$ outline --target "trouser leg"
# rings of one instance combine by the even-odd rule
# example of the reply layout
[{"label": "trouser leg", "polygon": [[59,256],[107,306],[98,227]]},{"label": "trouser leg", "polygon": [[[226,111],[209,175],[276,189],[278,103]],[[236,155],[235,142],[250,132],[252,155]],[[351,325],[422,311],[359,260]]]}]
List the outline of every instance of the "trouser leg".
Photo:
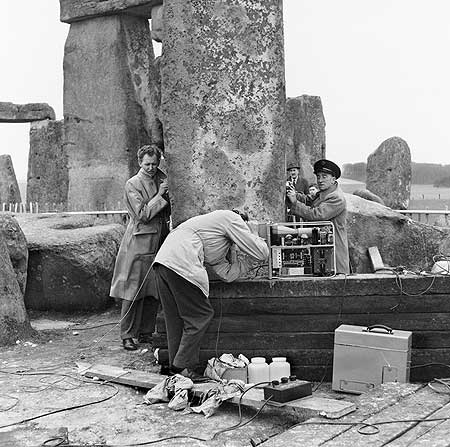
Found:
[{"label": "trouser leg", "polygon": [[175,301],[168,283],[167,283],[166,278],[163,274],[163,269],[168,270],[161,265],[157,264],[154,267],[158,297],[161,303],[164,314],[167,338],[169,358],[169,365],[173,365],[173,360],[178,349],[182,334],[183,328],[183,322],[178,313]]},{"label": "trouser leg", "polygon": [[154,333],[155,329],[157,314],[159,305],[159,301],[155,297],[147,296],[142,299],[143,304],[142,305],[141,319],[137,328],[138,330],[138,335],[150,335]]},{"label": "trouser leg", "polygon": [[139,327],[142,316],[143,303],[144,299],[140,299],[134,301],[122,300],[120,332],[121,332],[121,339],[134,338],[138,336],[139,331]]},{"label": "trouser leg", "polygon": [[[172,365],[179,368],[191,367],[195,367],[199,361],[200,343],[214,314],[214,312],[208,299],[200,289],[174,272],[162,266],[158,266],[159,272],[170,291],[170,308],[171,315],[176,314],[178,319],[183,321],[181,338],[178,343],[178,347],[175,356],[171,355],[169,350]],[[165,303],[169,301],[161,295],[161,301],[165,312]],[[168,318],[166,315],[166,327],[168,324]]]}]

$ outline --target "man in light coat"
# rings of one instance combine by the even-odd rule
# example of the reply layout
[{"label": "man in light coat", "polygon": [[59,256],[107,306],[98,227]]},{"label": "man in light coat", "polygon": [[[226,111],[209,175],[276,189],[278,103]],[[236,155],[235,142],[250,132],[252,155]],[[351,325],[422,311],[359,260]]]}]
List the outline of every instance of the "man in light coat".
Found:
[{"label": "man in light coat", "polygon": [[266,242],[257,235],[257,227],[245,222],[246,214],[238,211],[218,210],[204,215],[197,216],[187,220],[170,233],[157,254],[154,265],[158,295],[161,301],[167,330],[169,358],[171,372],[181,374],[194,380],[199,378],[194,369],[199,362],[200,342],[213,316],[213,310],[209,300],[209,280],[206,267],[210,268],[223,281],[232,282],[247,272],[248,266],[246,262],[229,251],[234,244],[243,252],[260,261],[267,260],[269,252]]},{"label": "man in light coat", "polygon": [[346,274],[350,273],[346,220],[346,201],[344,195],[337,182],[341,174],[340,168],[336,164],[329,160],[321,159],[314,164],[314,172],[316,176],[319,192],[315,198],[309,206],[299,201],[295,191],[291,188],[287,191],[288,198],[291,203],[291,213],[307,221],[320,221],[329,220],[334,224],[335,232],[336,264],[336,273],[342,273]]},{"label": "man in light coat", "polygon": [[110,292],[111,297],[122,299],[121,320],[121,336],[123,347],[127,350],[137,350],[134,338],[143,343],[151,343],[156,321],[156,317],[159,303],[156,298],[156,288],[154,278],[154,273],[151,268],[156,252],[169,232],[168,222],[170,215],[169,198],[167,194],[167,176],[158,168],[162,152],[156,145],[147,145],[139,149],[138,154],[139,172],[133,177],[128,180],[125,186],[125,201],[130,220],[120,246],[117,257]]}]

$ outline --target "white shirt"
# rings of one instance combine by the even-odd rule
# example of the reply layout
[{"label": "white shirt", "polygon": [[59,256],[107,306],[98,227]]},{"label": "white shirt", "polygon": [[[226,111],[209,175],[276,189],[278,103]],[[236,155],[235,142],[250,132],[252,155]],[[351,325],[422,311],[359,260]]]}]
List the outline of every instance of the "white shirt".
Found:
[{"label": "white shirt", "polygon": [[247,265],[239,259],[231,263],[226,257],[233,243],[237,245],[241,251],[261,261],[268,258],[269,250],[265,240],[251,233],[247,225],[238,214],[228,210],[218,210],[207,214],[194,217],[181,224],[169,234],[157,254],[154,262],[164,265],[201,289],[205,296],[209,296],[209,280],[205,265],[209,266],[223,281],[232,282],[247,272]]}]

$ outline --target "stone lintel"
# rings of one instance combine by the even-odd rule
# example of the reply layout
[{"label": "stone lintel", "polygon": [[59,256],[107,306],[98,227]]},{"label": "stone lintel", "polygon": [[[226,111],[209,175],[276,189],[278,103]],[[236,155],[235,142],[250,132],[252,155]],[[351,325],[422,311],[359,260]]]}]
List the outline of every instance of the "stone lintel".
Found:
[{"label": "stone lintel", "polygon": [[46,119],[55,120],[55,113],[52,107],[45,103],[16,104],[9,102],[0,102],[0,123],[22,123],[45,120]]},{"label": "stone lintel", "polygon": [[151,18],[151,11],[154,6],[160,5],[164,2],[161,0],[60,0],[60,22],[70,23],[101,16],[116,14],[121,13],[125,13],[149,19]]}]

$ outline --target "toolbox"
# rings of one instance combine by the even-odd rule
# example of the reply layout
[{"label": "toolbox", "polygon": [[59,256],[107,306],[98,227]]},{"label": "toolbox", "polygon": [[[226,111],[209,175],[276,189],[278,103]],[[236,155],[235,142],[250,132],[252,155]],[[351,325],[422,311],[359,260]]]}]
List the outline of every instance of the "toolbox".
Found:
[{"label": "toolbox", "polygon": [[341,325],[335,331],[332,390],[359,394],[368,391],[381,383],[392,382],[409,382],[411,357],[411,339],[413,334],[409,331],[395,330],[383,325],[375,325],[367,327],[348,325]]}]

